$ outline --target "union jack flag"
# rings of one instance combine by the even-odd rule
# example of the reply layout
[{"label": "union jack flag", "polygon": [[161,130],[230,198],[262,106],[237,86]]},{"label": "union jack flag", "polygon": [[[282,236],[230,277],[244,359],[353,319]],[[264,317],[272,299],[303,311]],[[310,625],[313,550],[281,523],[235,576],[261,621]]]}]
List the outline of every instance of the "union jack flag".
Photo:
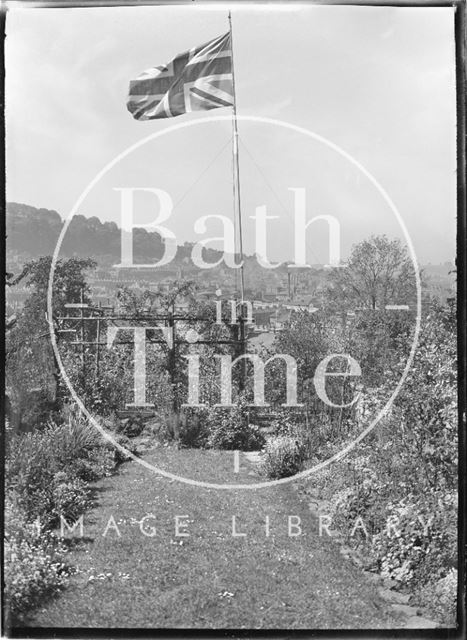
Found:
[{"label": "union jack flag", "polygon": [[202,45],[180,54],[167,64],[155,67],[145,71],[130,83],[129,94],[127,105],[128,109],[136,120],[145,120],[172,117],[193,111],[205,110],[234,105],[231,39],[229,32]]}]

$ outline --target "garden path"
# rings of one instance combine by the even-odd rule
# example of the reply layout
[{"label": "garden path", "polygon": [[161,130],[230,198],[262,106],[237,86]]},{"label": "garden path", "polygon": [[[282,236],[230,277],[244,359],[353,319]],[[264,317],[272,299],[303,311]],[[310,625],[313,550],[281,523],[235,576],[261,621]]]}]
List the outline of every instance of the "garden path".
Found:
[{"label": "garden path", "polygon": [[[96,487],[96,506],[84,515],[84,537],[71,540],[70,561],[78,570],[63,593],[42,605],[29,620],[28,625],[43,627],[212,628],[298,629],[303,628],[392,628],[404,626],[404,621],[378,593],[373,581],[340,553],[335,541],[324,532],[319,536],[319,520],[290,483],[265,489],[245,490],[225,490],[202,488],[179,482],[154,473],[134,461],[121,466],[117,474],[98,483]],[[242,455],[238,472],[234,473],[231,452],[158,447],[146,452],[144,459],[177,474],[215,482],[250,482],[259,480],[257,463]],[[189,536],[176,536],[176,516],[180,533]]]}]

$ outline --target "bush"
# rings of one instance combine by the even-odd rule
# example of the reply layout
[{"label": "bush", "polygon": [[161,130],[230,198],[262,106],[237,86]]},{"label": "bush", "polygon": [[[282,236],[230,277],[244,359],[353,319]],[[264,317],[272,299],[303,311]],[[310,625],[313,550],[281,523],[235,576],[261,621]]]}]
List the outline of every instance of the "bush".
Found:
[{"label": "bush", "polygon": [[[88,482],[105,476],[118,464],[128,458],[77,415],[69,412],[63,424],[48,424],[45,429],[18,436],[12,436],[8,444],[6,460],[6,496],[5,593],[9,624],[20,622],[26,612],[46,596],[54,593],[64,586],[68,572],[64,562],[65,549],[51,530],[60,525],[60,515],[68,521],[76,520],[90,505]],[[125,435],[116,435],[117,442],[134,453],[134,446]]]},{"label": "bush", "polygon": [[[88,483],[109,474],[110,470],[128,457],[104,439],[78,415],[69,412],[63,424],[48,424],[45,429],[14,437],[9,440],[6,458],[6,499],[5,592],[9,623],[21,622],[25,612],[39,602],[45,596],[53,594],[65,584],[68,571],[64,562],[65,549],[51,530],[60,525],[60,515],[68,521],[75,521],[90,505]],[[133,453],[135,448],[126,436],[116,435],[117,441]]]},{"label": "bush", "polygon": [[[443,624],[452,624],[455,611],[457,551],[457,399],[455,323],[455,309],[432,309],[429,316],[424,318],[418,346],[412,366],[390,411],[373,432],[356,447],[352,455],[317,474],[315,486],[321,486],[323,497],[331,499],[332,527],[347,535],[347,543],[361,548],[371,567],[416,594],[419,602],[431,614],[438,617]],[[363,403],[373,410],[387,400],[401,374],[406,358],[401,351],[400,365],[386,368],[385,378],[378,387],[367,391]],[[360,515],[368,533],[368,539],[360,527],[350,536]],[[355,434],[365,425],[361,413],[354,424]]]},{"label": "bush", "polygon": [[209,435],[206,443],[209,448],[232,450],[240,449],[246,451],[260,450],[264,445],[265,439],[259,428],[255,425],[249,424],[248,409],[245,402],[242,398],[238,404],[230,408],[215,408],[210,409],[207,422],[208,424]]},{"label": "bush", "polygon": [[268,441],[265,448],[265,455],[262,465],[262,469],[269,479],[277,479],[292,476],[302,470],[305,457],[305,450],[296,439],[294,439],[289,436],[277,436]]},{"label": "bush", "polygon": [[[385,529],[387,518],[387,503],[389,491],[393,491],[397,486],[393,479],[389,487],[377,474],[368,455],[365,455],[365,450],[360,450],[352,459],[340,462],[324,473],[326,483],[332,494],[330,504],[333,527],[346,535],[350,534],[357,518],[361,517],[369,536],[375,535]],[[364,531],[359,526],[352,538],[353,545],[359,546],[368,542]]]},{"label": "bush", "polygon": [[91,451],[88,456],[76,459],[71,464],[69,468],[69,472],[72,477],[76,477],[86,482],[94,482],[106,476],[109,476],[115,466],[115,457],[112,450],[102,443],[99,447]]},{"label": "bush", "polygon": [[54,440],[55,444],[55,456],[59,464],[63,467],[71,465],[76,458],[87,458],[90,452],[98,448],[102,445],[102,437],[98,431],[79,416],[70,416],[67,421],[60,425],[51,425],[51,436]]},{"label": "bush", "polygon": [[445,577],[441,578],[436,582],[427,584],[419,590],[417,596],[418,602],[435,615],[445,627],[451,627],[455,626],[457,609],[457,589],[458,577],[457,570],[452,568]]},{"label": "bush", "polygon": [[56,527],[60,522],[60,516],[74,520],[90,506],[89,492],[85,482],[78,478],[72,479],[63,471],[56,474],[54,478],[54,482],[52,490],[53,506],[50,512],[50,525]]},{"label": "bush", "polygon": [[179,426],[179,442],[181,446],[192,448],[203,448],[207,446],[210,433],[208,423],[208,412],[205,410],[196,411],[186,412],[181,418]]},{"label": "bush", "polygon": [[59,470],[54,457],[48,430],[11,438],[8,447],[6,459],[6,488],[14,491],[17,496],[17,501],[29,521],[50,511],[53,502],[51,493],[54,475]]},{"label": "bush", "polygon": [[71,517],[79,515],[89,504],[86,482],[95,480],[106,475],[115,464],[100,434],[79,417],[68,416],[68,422],[59,425],[50,424],[43,430],[12,437],[8,445],[6,460],[6,487],[15,492],[17,502],[27,520],[32,521],[39,517],[45,526],[50,527],[56,526],[61,515]]},{"label": "bush", "polygon": [[285,436],[298,441],[312,464],[315,464],[331,456],[339,450],[340,442],[344,439],[336,437],[330,416],[324,415],[317,415],[313,414],[307,417],[301,413],[291,414],[283,410],[275,412],[277,417],[269,423],[269,431],[276,436]]},{"label": "bush", "polygon": [[[455,513],[453,506],[458,499],[454,493],[447,501],[441,494],[415,497],[410,495],[394,504],[390,503],[387,507],[387,517],[396,523],[397,535],[389,537],[384,531],[375,536],[373,543],[382,574],[409,585],[420,585],[429,582],[434,583],[446,576],[455,562],[457,529]],[[422,523],[428,527],[425,533]]]},{"label": "bush", "polygon": [[5,559],[4,572],[5,588],[4,592],[8,626],[20,623],[24,614],[46,596],[54,594],[65,585],[69,571],[64,561],[64,550],[53,536],[45,531],[40,529],[34,524],[28,524],[13,495],[8,493],[6,497],[5,520]]},{"label": "bush", "polygon": [[[51,530],[59,526],[61,515],[68,521],[75,521],[90,505],[88,483],[109,474],[111,469],[128,458],[105,439],[79,415],[67,410],[61,424],[49,423],[44,429],[21,435],[12,435],[7,444],[6,467],[6,499],[5,592],[9,623],[21,622],[25,612],[39,602],[44,596],[52,594],[64,585],[68,571],[64,562],[65,549]],[[116,441],[133,453],[136,448],[125,435],[115,435]]]}]

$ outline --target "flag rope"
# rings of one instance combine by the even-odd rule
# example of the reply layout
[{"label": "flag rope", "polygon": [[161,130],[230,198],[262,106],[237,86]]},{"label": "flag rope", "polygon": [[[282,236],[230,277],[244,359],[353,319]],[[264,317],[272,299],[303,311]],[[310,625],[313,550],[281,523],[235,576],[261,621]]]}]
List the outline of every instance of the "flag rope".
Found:
[{"label": "flag rope", "polygon": [[191,191],[200,181],[203,177],[211,168],[214,164],[220,157],[224,151],[232,142],[233,138],[229,136],[229,139],[224,143],[220,149],[216,154],[209,162],[205,167],[198,175],[197,177],[185,191],[181,197],[175,201],[172,207],[173,212],[177,207],[186,197]]},{"label": "flag rope", "polygon": [[[281,199],[278,195],[272,184],[258,162],[255,158],[242,137],[239,136],[239,144],[248,155],[265,183],[282,209],[290,219],[293,226],[294,222],[293,217],[288,208],[283,203]],[[308,253],[310,253],[317,265],[320,262],[317,255],[309,242],[305,236],[305,245]]]}]

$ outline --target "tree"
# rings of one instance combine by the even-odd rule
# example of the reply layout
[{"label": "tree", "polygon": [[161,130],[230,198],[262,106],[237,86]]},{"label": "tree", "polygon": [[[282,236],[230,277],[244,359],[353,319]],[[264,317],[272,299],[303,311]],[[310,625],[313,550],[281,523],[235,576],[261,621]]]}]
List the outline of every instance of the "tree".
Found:
[{"label": "tree", "polygon": [[121,287],[117,292],[117,296],[118,306],[123,312],[131,314],[135,319],[158,311],[164,315],[171,312],[179,299],[185,298],[189,300],[190,305],[193,306],[196,300],[195,295],[196,287],[194,281],[175,281],[170,286],[168,291],[164,292],[156,292],[148,290],[134,290],[128,287]]},{"label": "tree", "polygon": [[[89,258],[58,259],[55,265],[52,292],[52,306],[55,314],[60,314],[64,312],[66,303],[81,301],[81,291],[86,298],[84,302],[89,301],[89,288],[86,281],[85,272],[96,267],[97,263]],[[47,310],[47,296],[52,259],[49,255],[30,262],[25,265],[24,269],[27,280],[27,286],[31,288],[32,292],[25,304],[23,313],[31,315],[37,320],[35,313]]]},{"label": "tree", "polygon": [[[47,309],[47,295],[51,262],[51,256],[37,259],[26,264],[20,277],[16,278],[15,283],[24,278],[31,293],[17,317],[16,323],[7,334],[6,343],[6,376],[7,388],[12,408],[17,417],[17,424],[24,422],[31,426],[46,419],[48,411],[56,408],[56,394],[59,382],[59,374],[49,337],[49,326],[46,315]],[[85,276],[86,271],[96,265],[92,259],[71,258],[57,261],[54,276],[52,303],[54,314],[62,314],[65,310],[65,304],[80,301],[82,292],[86,301],[90,298]],[[25,417],[25,409],[28,409],[29,417]],[[31,392],[35,393],[36,401],[31,396]]]},{"label": "tree", "polygon": [[[287,354],[292,356],[297,364],[298,396],[299,402],[304,405],[307,418],[311,420],[321,434],[327,429],[341,429],[342,423],[350,418],[355,410],[352,404],[347,407],[341,406],[351,402],[361,384],[361,378],[347,379],[341,376],[329,377],[326,381],[326,393],[331,402],[338,406],[332,406],[321,399],[316,392],[316,382],[315,377],[318,367],[326,357],[335,354],[349,354],[355,356],[351,347],[353,328],[340,314],[333,313],[325,308],[317,312],[311,313],[307,311],[294,312],[285,327],[277,336],[272,349],[263,351],[263,360],[275,354]],[[280,404],[285,402],[285,380],[283,363],[276,361],[269,366],[266,375],[267,398],[277,410]],[[326,365],[329,371],[338,373],[342,371],[344,361],[340,358],[334,358]]]},{"label": "tree", "polygon": [[330,275],[330,299],[342,309],[353,309],[357,308],[372,309],[382,309],[388,304],[414,304],[416,295],[415,290],[415,277],[413,265],[402,242],[398,239],[389,240],[385,235],[372,237],[359,243],[352,248],[351,256],[345,266],[333,269]]}]

